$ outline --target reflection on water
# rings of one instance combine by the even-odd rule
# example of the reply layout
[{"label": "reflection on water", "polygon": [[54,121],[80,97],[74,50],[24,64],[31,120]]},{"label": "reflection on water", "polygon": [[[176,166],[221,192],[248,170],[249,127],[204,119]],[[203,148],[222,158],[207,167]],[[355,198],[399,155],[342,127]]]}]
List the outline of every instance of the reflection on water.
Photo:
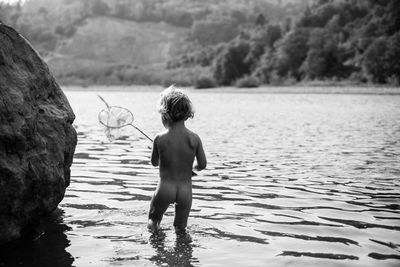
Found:
[{"label": "reflection on water", "polygon": [[150,243],[156,251],[156,255],[149,259],[157,265],[174,266],[195,266],[192,264],[197,264],[199,263],[198,259],[194,258],[192,254],[193,252],[193,246],[191,237],[189,233],[183,233],[177,234],[174,247],[172,249],[165,246],[166,235],[163,230],[157,233],[150,236]]},{"label": "reflection on water", "polygon": [[[79,137],[72,172],[71,184],[60,207],[64,212],[55,244],[48,242],[38,254],[64,260],[65,266],[258,266],[399,266],[400,262],[400,162],[400,96],[356,95],[299,95],[220,93],[197,91],[190,94],[197,112],[188,126],[202,137],[209,163],[208,168],[193,179],[193,206],[189,219],[187,235],[177,237],[173,228],[173,208],[169,209],[163,219],[161,232],[156,236],[149,233],[146,226],[149,203],[157,182],[158,172],[149,163],[151,143],[132,128],[122,130],[123,139],[109,143],[97,121],[97,114],[105,105],[96,98],[97,92],[69,91],[67,95],[77,116],[75,124]],[[152,136],[163,128],[154,108],[158,98],[158,91],[146,92],[100,92],[109,103],[129,108],[135,116],[136,125]],[[48,253],[43,251],[46,246],[51,246]]]},{"label": "reflection on water", "polygon": [[44,221],[42,227],[47,230],[36,240],[27,240],[16,243],[6,247],[1,247],[0,256],[0,266],[24,266],[28,267],[35,266],[72,266],[74,260],[72,255],[65,250],[70,244],[65,232],[71,230],[62,220],[63,212],[58,210],[52,214]]}]

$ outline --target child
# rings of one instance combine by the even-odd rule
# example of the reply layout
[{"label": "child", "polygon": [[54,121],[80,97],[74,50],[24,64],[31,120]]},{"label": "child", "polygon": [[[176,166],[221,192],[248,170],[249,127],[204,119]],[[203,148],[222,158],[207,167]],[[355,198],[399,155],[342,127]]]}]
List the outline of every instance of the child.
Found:
[{"label": "child", "polygon": [[[149,215],[148,228],[153,231],[158,231],[164,213],[170,204],[175,203],[175,213],[174,226],[177,233],[185,230],[192,202],[192,167],[199,171],[205,168],[207,163],[205,154],[199,136],[185,127],[185,121],[189,118],[193,118],[194,112],[191,101],[183,91],[171,86],[161,93],[159,110],[163,124],[167,131],[157,134],[154,140],[151,158],[151,162],[153,166],[159,166],[160,179],[158,185],[151,201]],[[195,156],[198,163],[193,166]]]}]

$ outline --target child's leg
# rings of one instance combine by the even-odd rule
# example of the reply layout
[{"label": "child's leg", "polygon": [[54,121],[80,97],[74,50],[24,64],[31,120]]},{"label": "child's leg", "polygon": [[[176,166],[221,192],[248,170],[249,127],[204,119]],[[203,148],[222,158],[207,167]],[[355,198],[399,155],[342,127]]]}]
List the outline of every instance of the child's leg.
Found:
[{"label": "child's leg", "polygon": [[178,232],[184,231],[187,225],[188,217],[190,212],[191,206],[192,205],[186,205],[178,204],[179,203],[175,204],[175,216],[174,223],[175,231]]},{"label": "child's leg", "polygon": [[175,214],[174,225],[176,232],[184,231],[187,225],[188,217],[191,209],[192,201],[192,195],[191,188],[179,188],[178,193],[177,200],[175,206]]},{"label": "child's leg", "polygon": [[156,194],[154,194],[151,201],[150,205],[148,225],[148,228],[153,231],[158,231],[163,215],[167,209],[169,205],[169,203],[161,198]]}]

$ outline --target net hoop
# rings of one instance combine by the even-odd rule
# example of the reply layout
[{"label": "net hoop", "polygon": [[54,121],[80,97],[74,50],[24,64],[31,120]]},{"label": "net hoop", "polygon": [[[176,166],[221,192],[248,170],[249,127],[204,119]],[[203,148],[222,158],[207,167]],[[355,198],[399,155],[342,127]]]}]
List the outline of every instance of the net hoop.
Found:
[{"label": "net hoop", "polygon": [[[98,120],[101,124],[107,128],[112,129],[117,129],[130,125],[132,125],[134,121],[134,117],[131,111],[125,108],[118,106],[108,106],[108,107],[100,111],[98,115]],[[122,118],[121,114],[123,114]]]}]

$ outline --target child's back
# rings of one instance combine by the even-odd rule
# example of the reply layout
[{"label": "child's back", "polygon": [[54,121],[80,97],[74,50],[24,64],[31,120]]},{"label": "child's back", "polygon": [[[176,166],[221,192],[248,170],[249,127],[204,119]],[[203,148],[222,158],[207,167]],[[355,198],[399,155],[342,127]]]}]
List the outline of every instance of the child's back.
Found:
[{"label": "child's back", "polygon": [[[157,230],[163,215],[170,204],[175,203],[175,218],[174,225],[177,230],[183,230],[186,226],[192,202],[192,180],[191,182],[193,163],[196,156],[197,160],[197,170],[205,169],[206,163],[206,159],[200,138],[197,135],[186,128],[184,122],[188,117],[187,113],[192,112],[191,110],[184,112],[187,105],[179,103],[189,99],[175,97],[175,99],[167,99],[165,104],[168,111],[165,116],[162,112],[162,116],[163,123],[167,130],[157,135],[154,142],[151,161],[154,166],[159,166],[160,178],[157,188],[152,200],[149,215],[149,228],[153,230]],[[170,108],[168,100],[176,102]]]},{"label": "child's back", "polygon": [[156,141],[159,154],[160,166],[160,176],[161,180],[174,180],[182,182],[191,178],[193,164],[197,149],[201,141],[198,136],[189,130],[182,124],[175,125],[167,131],[157,136]]}]

